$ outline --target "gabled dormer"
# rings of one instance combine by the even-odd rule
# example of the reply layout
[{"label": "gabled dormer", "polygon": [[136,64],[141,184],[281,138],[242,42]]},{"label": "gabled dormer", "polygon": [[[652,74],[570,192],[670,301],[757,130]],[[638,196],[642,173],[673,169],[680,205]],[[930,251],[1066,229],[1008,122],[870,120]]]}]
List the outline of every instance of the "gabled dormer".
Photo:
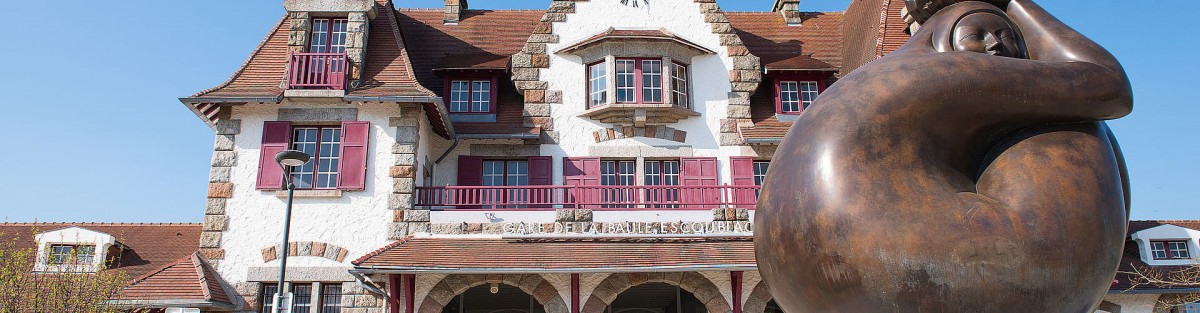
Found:
[{"label": "gabled dormer", "polygon": [[34,236],[38,249],[37,260],[34,270],[36,272],[50,272],[91,273],[105,268],[108,264],[109,258],[119,257],[122,246],[112,235],[80,227],[70,227],[62,229],[40,233]]},{"label": "gabled dormer", "polygon": [[1130,238],[1137,243],[1140,256],[1145,263],[1151,266],[1165,266],[1194,265],[1200,260],[1195,253],[1200,250],[1198,243],[1200,237],[1200,231],[1171,224],[1165,224],[1132,233]]},{"label": "gabled dormer", "polygon": [[374,7],[376,3],[372,0],[285,0],[284,6],[289,15],[288,42],[289,57],[285,87],[285,97],[294,98],[303,98],[344,97],[348,86],[357,84],[362,77],[363,64],[366,57],[366,46],[370,20],[377,15]]}]

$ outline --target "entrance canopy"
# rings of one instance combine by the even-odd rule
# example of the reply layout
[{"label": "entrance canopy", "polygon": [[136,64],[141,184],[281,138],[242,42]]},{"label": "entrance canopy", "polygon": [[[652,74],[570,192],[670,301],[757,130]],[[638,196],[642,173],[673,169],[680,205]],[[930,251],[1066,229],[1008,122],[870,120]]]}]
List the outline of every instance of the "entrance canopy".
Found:
[{"label": "entrance canopy", "polygon": [[625,238],[619,239],[597,238],[544,239],[459,238],[416,237],[398,241],[352,262],[361,270],[369,272],[406,273],[473,273],[630,272],[719,270],[741,271],[756,269],[752,240],[748,237],[718,238]]}]

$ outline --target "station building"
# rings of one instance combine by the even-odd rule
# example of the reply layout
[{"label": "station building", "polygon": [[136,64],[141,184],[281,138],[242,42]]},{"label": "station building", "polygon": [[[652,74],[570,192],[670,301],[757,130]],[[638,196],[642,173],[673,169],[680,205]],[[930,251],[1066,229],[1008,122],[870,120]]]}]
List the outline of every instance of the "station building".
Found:
[{"label": "station building", "polygon": [[[684,312],[748,313],[779,312],[757,271],[751,238],[758,186],[768,171],[778,143],[811,102],[842,75],[897,48],[908,39],[903,0],[856,0],[843,12],[806,12],[799,0],[774,0],[769,12],[726,12],[714,0],[554,0],[546,10],[478,10],[463,0],[446,0],[442,9],[407,9],[385,0],[285,0],[283,15],[245,62],[225,82],[179,100],[216,134],[202,225],[178,226],[199,244],[157,270],[141,272],[122,303],[160,309],[194,308],[207,312],[270,312],[270,296],[281,287],[295,294],[294,312],[547,312],[551,313]],[[1168,244],[1166,259],[1194,258],[1196,225],[1160,222],[1192,237],[1148,241],[1132,250],[1152,253],[1130,257],[1154,266],[1158,244]],[[1104,309],[1141,312],[1164,292],[1156,288],[1125,292],[1116,285]],[[280,245],[285,199],[284,174],[297,183],[290,243]],[[290,148],[314,155],[310,163],[284,171],[272,157]],[[287,285],[276,286],[280,256],[289,255]],[[186,298],[166,291],[174,289],[198,290],[201,296]],[[40,253],[51,253],[59,243],[38,243]],[[73,225],[98,234],[105,230]]]}]

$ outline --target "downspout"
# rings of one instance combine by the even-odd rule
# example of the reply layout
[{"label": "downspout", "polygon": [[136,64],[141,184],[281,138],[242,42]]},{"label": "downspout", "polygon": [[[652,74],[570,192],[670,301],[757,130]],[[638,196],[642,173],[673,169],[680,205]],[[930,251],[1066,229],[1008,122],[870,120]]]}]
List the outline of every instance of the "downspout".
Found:
[{"label": "downspout", "polygon": [[393,305],[399,306],[402,305],[392,297],[386,292],[378,288],[376,283],[362,273],[356,270],[350,270],[349,273],[366,289],[371,292],[382,296],[386,299]]}]

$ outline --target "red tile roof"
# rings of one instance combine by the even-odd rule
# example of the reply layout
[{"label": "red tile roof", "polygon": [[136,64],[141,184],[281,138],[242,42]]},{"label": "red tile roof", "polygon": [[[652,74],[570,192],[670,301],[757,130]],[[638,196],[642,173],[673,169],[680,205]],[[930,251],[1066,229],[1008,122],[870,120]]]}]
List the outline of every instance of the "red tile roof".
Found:
[{"label": "red tile roof", "polygon": [[145,274],[131,281],[127,287],[121,291],[119,296],[121,300],[130,301],[179,301],[183,300],[205,302],[217,304],[233,305],[226,291],[222,286],[219,277],[211,266],[197,254],[193,254],[157,270]]},{"label": "red tile roof", "polygon": [[[491,70],[507,69],[509,58],[521,50],[545,12],[541,10],[466,10],[462,19],[457,25],[446,25],[443,21],[443,11],[432,9],[399,9],[397,15],[404,42],[413,43],[407,45],[415,74],[421,85],[439,95],[443,93],[445,79],[441,75],[446,74],[446,69]],[[540,133],[540,129],[524,126],[523,113],[524,100],[507,76],[502,76],[497,87],[497,120],[493,123],[454,123],[455,133],[467,135],[476,134],[501,135]]]},{"label": "red tile roof", "polygon": [[288,28],[289,20],[285,15],[274,27],[253,51],[247,60],[223,83],[213,88],[195,94],[191,98],[237,98],[260,97],[276,97],[282,94],[289,52],[288,47]]},{"label": "red tile roof", "polygon": [[617,29],[611,27],[605,31],[561,49],[557,52],[570,52],[590,46],[606,40],[646,40],[671,41],[678,43],[702,53],[710,54],[714,52],[701,46],[680,37],[664,29]]},{"label": "red tile roof", "polygon": [[863,65],[895,50],[905,43],[909,37],[906,31],[908,25],[904,22],[900,13],[905,4],[903,0],[856,0],[851,3],[846,12],[843,41],[845,46],[843,53],[844,61],[841,76]]},{"label": "red tile roof", "polygon": [[763,66],[770,70],[836,70],[841,67],[843,13],[802,12],[802,26],[788,26],[782,15],[776,12],[727,12],[725,14],[750,52],[761,59]]},{"label": "red tile roof", "polygon": [[127,247],[111,269],[122,272],[130,278],[140,276],[190,255],[198,250],[202,224],[185,224],[171,223],[163,224],[141,223],[0,223],[0,238],[11,238],[17,241],[17,248],[37,248],[33,238],[34,232],[40,233],[74,227],[78,227],[114,236],[119,243]]},{"label": "red tile roof", "polygon": [[361,85],[347,93],[354,96],[435,96],[433,92],[421,86],[417,82],[415,73],[411,65],[410,54],[401,33],[395,12],[390,5],[376,5],[377,16],[368,36],[367,54],[365,60]]},{"label": "red tile roof", "polygon": [[664,267],[677,268],[701,268],[725,265],[754,266],[753,244],[749,238],[667,239],[589,239],[567,240],[435,238],[422,237],[401,240],[356,260],[352,263],[362,268],[402,268],[407,269],[477,271],[497,270],[504,271],[548,271],[593,270],[632,271],[643,269]]}]

